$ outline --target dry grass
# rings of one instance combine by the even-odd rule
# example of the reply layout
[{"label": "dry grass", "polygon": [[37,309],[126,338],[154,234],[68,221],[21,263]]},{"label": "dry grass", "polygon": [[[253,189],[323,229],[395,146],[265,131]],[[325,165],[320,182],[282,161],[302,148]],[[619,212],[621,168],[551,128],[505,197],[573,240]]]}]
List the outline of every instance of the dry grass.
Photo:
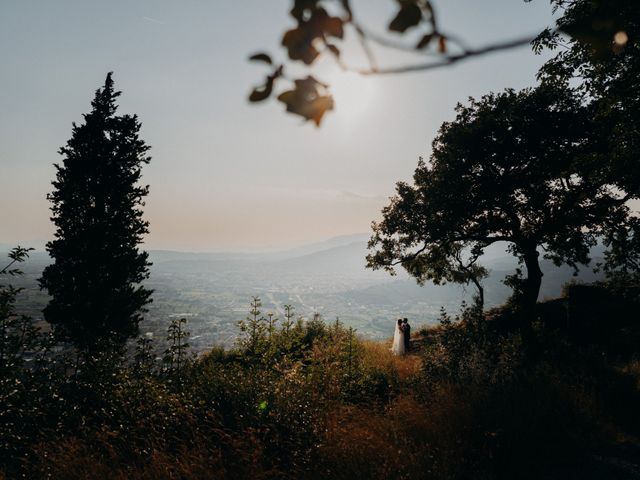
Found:
[{"label": "dry grass", "polygon": [[420,369],[421,363],[420,356],[413,354],[399,357],[391,354],[391,342],[380,342],[367,340],[363,340],[363,355],[365,366],[371,367],[381,371],[390,376],[397,375],[400,380],[407,380],[418,373]]},{"label": "dry grass", "polygon": [[310,476],[314,478],[332,478],[341,479],[362,478],[377,479],[448,478],[453,475],[466,448],[466,442],[462,435],[465,423],[471,420],[467,407],[452,391],[443,391],[439,393],[439,403],[428,407],[408,395],[398,396],[384,412],[373,412],[365,407],[345,407],[335,413],[329,424],[326,440],[319,450],[319,468]]},{"label": "dry grass", "polygon": [[86,443],[76,439],[65,440],[54,445],[50,444],[44,445],[40,453],[40,462],[33,478],[48,478],[52,480],[167,480],[182,479],[197,480],[250,478],[254,479],[277,478],[282,475],[267,468],[263,462],[266,453],[259,443],[247,435],[244,439],[225,446],[217,445],[208,438],[202,438],[190,448],[183,447],[175,451],[168,451],[165,447],[153,448],[146,455],[142,455],[134,461],[130,458],[123,458],[106,444],[91,448]]},{"label": "dry grass", "polygon": [[[179,429],[180,439],[171,441],[158,431],[135,447],[96,432],[83,438],[60,438],[39,446],[37,462],[28,478],[141,480],[260,479],[272,478],[345,479],[359,478],[378,479],[539,478],[549,472],[554,473],[581,466],[582,452],[588,449],[626,452],[629,444],[640,445],[634,434],[635,403],[617,398],[638,398],[628,393],[640,392],[640,359],[618,365],[618,372],[628,380],[582,374],[581,362],[561,368],[549,362],[521,377],[504,377],[506,384],[456,381],[444,375],[427,384],[421,371],[424,345],[440,333],[440,328],[421,329],[412,338],[416,349],[401,358],[390,353],[391,342],[359,341],[355,356],[363,378],[386,377],[384,394],[343,397],[339,342],[315,346],[310,354],[313,375],[309,377],[295,365],[287,368],[283,382],[275,382],[279,397],[272,404],[272,412],[284,415],[272,423],[270,414],[262,421],[231,427],[206,429],[199,419]],[[313,388],[311,405],[322,404],[319,415],[314,409],[301,411],[296,389]],[[301,419],[297,428],[278,430],[290,419]],[[217,382],[219,377],[202,377],[198,381]],[[300,418],[296,412],[314,413]]]}]

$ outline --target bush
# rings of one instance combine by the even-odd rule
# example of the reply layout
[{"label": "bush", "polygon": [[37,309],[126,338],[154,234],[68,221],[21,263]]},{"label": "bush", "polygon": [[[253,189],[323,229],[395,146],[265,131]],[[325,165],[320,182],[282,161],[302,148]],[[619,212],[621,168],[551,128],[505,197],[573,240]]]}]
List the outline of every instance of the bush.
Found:
[{"label": "bush", "polygon": [[478,310],[477,306],[467,307],[463,305],[462,313],[453,320],[443,309],[441,313],[439,328],[437,334],[431,337],[423,353],[423,371],[422,380],[425,387],[430,388],[444,382],[462,385],[490,386],[509,382],[522,367],[523,357],[521,336],[517,333],[502,334],[490,328],[482,311]]},{"label": "bush", "polygon": [[[8,421],[0,433],[3,443],[0,469],[9,478],[211,478],[429,478],[440,479],[559,478],[582,465],[583,478],[589,478],[590,470],[608,478],[612,467],[594,466],[594,455],[604,455],[619,438],[640,433],[637,363],[613,364],[598,344],[577,344],[541,322],[534,329],[536,349],[525,349],[519,333],[501,327],[499,316],[487,317],[477,306],[464,307],[455,319],[443,312],[440,325],[422,332],[427,340],[420,355],[394,357],[385,342],[364,341],[338,321],[326,325],[319,316],[293,321],[290,307],[282,324],[269,317],[259,343],[243,337],[232,351],[216,347],[198,359],[189,354],[187,325],[182,319],[171,322],[165,347],[143,337],[128,349],[110,348],[90,357],[60,345],[52,349],[45,334],[17,321],[13,333],[31,332],[20,345],[39,345],[33,358],[17,353],[15,367],[3,382],[1,413]],[[17,338],[5,335],[5,352]]]}]

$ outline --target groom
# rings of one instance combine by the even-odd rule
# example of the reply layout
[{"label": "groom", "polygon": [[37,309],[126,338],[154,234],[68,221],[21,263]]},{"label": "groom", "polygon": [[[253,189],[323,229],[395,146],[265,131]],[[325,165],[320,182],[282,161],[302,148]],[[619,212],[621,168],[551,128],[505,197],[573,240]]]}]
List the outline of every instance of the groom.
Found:
[{"label": "groom", "polygon": [[410,349],[410,339],[411,327],[409,323],[407,318],[403,318],[402,325],[402,331],[404,335],[404,340],[405,350],[407,353]]}]

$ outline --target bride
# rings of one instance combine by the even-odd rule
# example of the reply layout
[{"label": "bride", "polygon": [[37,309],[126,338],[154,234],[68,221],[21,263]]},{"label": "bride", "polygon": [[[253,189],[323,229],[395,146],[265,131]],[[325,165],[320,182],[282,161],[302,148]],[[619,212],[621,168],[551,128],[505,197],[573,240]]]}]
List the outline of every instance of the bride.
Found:
[{"label": "bride", "polygon": [[398,319],[396,323],[394,334],[392,347],[391,350],[394,355],[400,356],[405,355],[406,351],[405,352],[404,332],[402,328],[402,320]]}]

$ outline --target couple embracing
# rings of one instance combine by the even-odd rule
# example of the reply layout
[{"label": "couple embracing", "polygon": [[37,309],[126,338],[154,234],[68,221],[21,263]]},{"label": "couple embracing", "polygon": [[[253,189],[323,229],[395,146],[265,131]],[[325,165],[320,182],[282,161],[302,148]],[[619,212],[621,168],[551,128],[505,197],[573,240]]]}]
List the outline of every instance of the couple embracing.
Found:
[{"label": "couple embracing", "polygon": [[392,346],[391,350],[394,355],[404,355],[409,352],[410,342],[410,338],[411,328],[406,317],[403,319],[398,319],[396,323]]}]

